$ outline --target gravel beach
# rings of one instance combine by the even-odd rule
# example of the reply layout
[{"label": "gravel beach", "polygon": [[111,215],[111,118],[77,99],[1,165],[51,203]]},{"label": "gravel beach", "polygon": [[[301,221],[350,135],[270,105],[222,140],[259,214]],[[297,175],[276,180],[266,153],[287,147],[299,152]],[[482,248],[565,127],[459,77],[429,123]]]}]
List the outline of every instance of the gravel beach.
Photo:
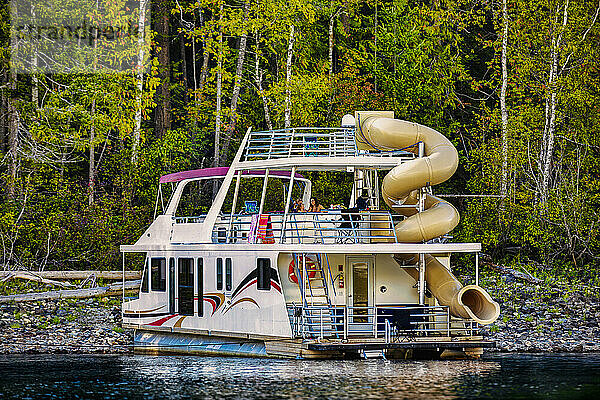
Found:
[{"label": "gravel beach", "polygon": [[[514,352],[600,352],[600,291],[593,287],[583,286],[534,285],[498,275],[491,275],[480,282],[500,304],[501,312],[499,319],[493,324],[480,328],[484,338],[496,341],[497,348],[486,351]],[[0,304],[0,354],[15,353],[127,353],[132,351],[132,331],[121,328],[120,297],[76,300],[51,300],[35,302]],[[461,277],[467,284],[472,277]]]},{"label": "gravel beach", "polygon": [[131,330],[125,330],[121,328],[121,314],[119,306],[120,299],[115,301],[108,298],[100,299],[66,300],[50,300],[46,301],[6,304],[0,304],[0,354],[23,353],[127,353],[132,351],[133,335]]}]

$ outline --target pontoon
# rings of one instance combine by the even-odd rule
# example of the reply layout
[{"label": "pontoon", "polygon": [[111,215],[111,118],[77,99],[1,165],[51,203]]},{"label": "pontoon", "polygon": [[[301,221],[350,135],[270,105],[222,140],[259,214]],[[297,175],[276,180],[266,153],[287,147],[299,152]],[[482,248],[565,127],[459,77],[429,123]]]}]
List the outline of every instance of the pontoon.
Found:
[{"label": "pontoon", "polygon": [[[437,131],[422,125],[395,119],[392,112],[360,111],[344,117],[340,128],[296,128],[247,132],[230,167],[179,172],[161,177],[156,205],[160,213],[135,245],[121,245],[124,260],[128,253],[143,253],[145,260],[139,297],[123,303],[123,326],[135,329],[135,350],[147,353],[180,353],[304,358],[409,357],[477,357],[495,344],[479,336],[479,326],[497,320],[500,306],[478,284],[480,243],[451,243],[448,234],[459,222],[459,212],[448,202],[432,194],[432,187],[449,179],[458,167],[458,153],[450,141]],[[323,212],[305,212],[297,207],[298,200],[308,207],[314,187],[310,177],[325,176],[340,182],[337,190],[348,197],[340,204],[331,204],[325,195]],[[472,253],[475,284],[464,286],[452,274],[450,261],[452,253]],[[167,188],[171,190],[169,203],[161,207]]]}]

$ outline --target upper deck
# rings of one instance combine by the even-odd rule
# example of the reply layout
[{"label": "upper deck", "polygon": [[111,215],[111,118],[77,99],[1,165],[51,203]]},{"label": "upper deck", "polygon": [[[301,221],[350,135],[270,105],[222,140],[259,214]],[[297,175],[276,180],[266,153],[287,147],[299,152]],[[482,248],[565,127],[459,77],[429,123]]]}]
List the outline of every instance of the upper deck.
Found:
[{"label": "upper deck", "polygon": [[[446,245],[447,234],[454,226],[453,213],[447,212],[434,221],[426,221],[427,227],[422,226],[421,216],[409,217],[417,213],[425,215],[426,198],[433,198],[429,182],[430,167],[418,172],[417,177],[424,182],[418,192],[416,201],[408,204],[400,204],[385,198],[388,207],[380,207],[385,182],[377,171],[390,169],[425,156],[425,143],[421,131],[427,132],[422,126],[400,125],[401,129],[393,135],[405,137],[403,141],[391,145],[384,144],[379,146],[373,141],[370,129],[354,123],[372,114],[390,120],[387,112],[357,112],[350,123],[345,123],[346,115],[340,128],[299,127],[264,131],[247,131],[230,167],[212,168],[169,174],[161,178],[161,183],[178,183],[165,210],[135,245],[181,246],[190,245],[241,245],[250,249],[262,244],[279,245],[317,245],[329,247],[360,247],[377,248],[411,243],[416,247],[433,244]],[[312,182],[297,172],[301,171],[343,172],[352,175],[336,174],[336,182],[345,182],[348,191],[338,191],[336,200],[331,201],[321,193],[326,203],[318,212],[306,213],[306,209],[294,210],[295,201],[308,205],[312,195]],[[219,180],[216,184],[204,184],[202,192],[207,203],[202,213],[179,213],[185,188],[191,182],[207,179]],[[412,224],[418,219],[417,224],[401,231],[404,236],[398,236],[396,228],[407,220]],[[429,235],[426,239],[406,237],[406,232],[425,232]],[[395,182],[396,178],[387,183],[393,185],[396,193],[408,184]],[[452,169],[452,159],[435,158],[450,163],[440,168]],[[452,206],[439,200],[433,200],[446,206],[450,211],[455,211]],[[319,178],[309,173],[310,178],[320,183]],[[254,203],[253,209],[246,207],[246,203]],[[187,195],[194,203],[199,198]],[[163,194],[159,190],[156,205]],[[428,163],[412,164],[415,168]],[[253,183],[240,184],[253,178]]]},{"label": "upper deck", "polygon": [[405,149],[389,151],[372,151],[360,150],[357,144],[357,136],[361,137],[360,132],[353,127],[328,128],[300,127],[295,128],[250,132],[238,166],[244,168],[281,168],[296,166],[303,170],[327,169],[332,170],[346,170],[349,166],[364,167],[379,169],[389,169],[404,161],[412,159],[416,156]]}]

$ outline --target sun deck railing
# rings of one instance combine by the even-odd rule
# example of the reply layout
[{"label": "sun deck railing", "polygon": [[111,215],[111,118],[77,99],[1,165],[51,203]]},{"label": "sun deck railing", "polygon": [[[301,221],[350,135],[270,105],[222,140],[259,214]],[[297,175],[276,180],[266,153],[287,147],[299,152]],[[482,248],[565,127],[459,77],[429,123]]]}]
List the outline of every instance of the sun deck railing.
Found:
[{"label": "sun deck railing", "polygon": [[[302,127],[265,131],[251,132],[243,156],[243,161],[265,160],[295,157],[348,157],[361,155],[366,152],[357,150],[354,128],[321,128]],[[403,150],[368,152],[373,156],[406,156],[413,157],[413,154]]]},{"label": "sun deck railing", "polygon": [[223,215],[215,224],[212,237],[214,243],[243,243],[268,244],[277,243],[300,244],[315,244],[390,243],[397,243],[394,229],[394,225],[391,214],[385,211],[369,211],[332,210],[322,213],[290,213],[286,215],[281,213],[267,214],[247,214]]},{"label": "sun deck railing", "polygon": [[244,155],[244,160],[273,159],[295,157],[325,157],[353,156],[357,154],[356,145],[354,139],[354,130],[346,128],[291,128],[276,130],[251,132]]},{"label": "sun deck railing", "polygon": [[294,338],[329,338],[333,337],[347,339],[352,337],[359,338],[372,338],[383,339],[387,342],[396,341],[419,337],[445,337],[476,336],[479,331],[479,326],[475,321],[451,317],[448,306],[378,306],[366,307],[314,305],[305,307],[291,303],[287,308]]}]

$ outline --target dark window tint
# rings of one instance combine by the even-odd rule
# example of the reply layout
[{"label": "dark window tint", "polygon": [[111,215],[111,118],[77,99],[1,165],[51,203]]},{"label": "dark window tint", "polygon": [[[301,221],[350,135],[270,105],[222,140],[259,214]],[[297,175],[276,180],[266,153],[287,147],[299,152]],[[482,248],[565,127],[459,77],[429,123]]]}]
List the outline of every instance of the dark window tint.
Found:
[{"label": "dark window tint", "polygon": [[196,274],[197,278],[197,285],[198,291],[197,300],[198,316],[203,316],[203,259],[198,257],[197,262],[197,270]]},{"label": "dark window tint", "polygon": [[225,285],[226,291],[231,291],[232,289],[232,262],[231,258],[226,258],[225,265]]},{"label": "dark window tint", "polygon": [[189,316],[194,315],[194,277],[193,258],[178,258],[178,310],[179,314]]},{"label": "dark window tint", "polygon": [[151,258],[151,290],[165,292],[166,290],[166,258]]},{"label": "dark window tint", "polygon": [[170,257],[169,262],[169,310],[171,314],[175,313],[175,259]]},{"label": "dark window tint", "polygon": [[223,259],[221,258],[217,258],[216,261],[216,290],[223,290]]},{"label": "dark window tint", "polygon": [[257,258],[257,274],[258,272],[257,281],[257,290],[270,290],[270,282],[271,278],[270,274],[271,266],[271,260],[267,258]]},{"label": "dark window tint", "polygon": [[150,271],[149,272],[150,259],[148,258],[147,257],[142,274],[141,291],[144,293],[148,293],[149,289],[149,284],[148,286]]}]

